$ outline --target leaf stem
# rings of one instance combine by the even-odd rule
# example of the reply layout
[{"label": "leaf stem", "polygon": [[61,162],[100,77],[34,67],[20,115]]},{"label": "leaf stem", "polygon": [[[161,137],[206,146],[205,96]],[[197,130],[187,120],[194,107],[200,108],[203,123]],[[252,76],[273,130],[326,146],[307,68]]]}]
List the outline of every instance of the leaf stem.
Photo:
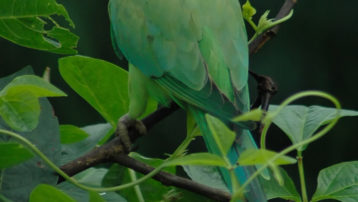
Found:
[{"label": "leaf stem", "polygon": [[303,160],[302,151],[298,151],[297,153],[298,167],[300,180],[301,188],[301,192],[303,200],[303,202],[308,202],[307,192],[306,187],[304,171]]},{"label": "leaf stem", "polygon": [[[139,202],[145,202],[144,198],[139,185],[135,185],[134,188],[138,201]],[[132,171],[134,170],[128,168],[128,170],[131,180],[133,181],[137,180],[137,178],[135,172],[136,171]]]},{"label": "leaf stem", "polygon": [[251,20],[253,19],[246,19],[246,20],[254,30],[256,34],[257,29],[257,25]]}]

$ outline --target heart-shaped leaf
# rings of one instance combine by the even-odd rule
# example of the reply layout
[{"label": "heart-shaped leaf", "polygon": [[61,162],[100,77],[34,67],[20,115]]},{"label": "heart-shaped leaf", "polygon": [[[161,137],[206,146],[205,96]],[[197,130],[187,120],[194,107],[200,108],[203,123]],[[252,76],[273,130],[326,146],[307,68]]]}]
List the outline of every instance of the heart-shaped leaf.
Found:
[{"label": "heart-shaped leaf", "polygon": [[318,178],[318,185],[316,191],[313,196],[312,201],[318,201],[330,199],[334,199],[345,202],[352,201],[358,201],[358,161],[353,161],[351,162],[345,162],[334,165],[324,169],[320,171]]},{"label": "heart-shaped leaf", "polygon": [[[321,126],[326,124],[335,118],[337,114],[337,110],[335,108],[331,108],[318,106],[311,106],[309,107],[301,105],[289,105],[284,108],[273,120],[273,124],[274,123],[282,130],[283,130],[292,142],[294,144],[296,144],[311,137],[317,129]],[[350,110],[340,110],[339,115],[340,117],[351,116],[358,116],[358,111]],[[270,111],[276,110],[278,106],[270,105]],[[301,151],[305,150],[306,146],[300,148],[297,150]]]},{"label": "heart-shaped leaf", "polygon": [[270,199],[279,198],[290,200],[297,202],[300,202],[301,200],[300,194],[298,193],[294,183],[293,181],[284,169],[280,168],[279,169],[279,173],[280,171],[283,180],[283,184],[281,185],[277,182],[275,178],[271,178],[268,180],[261,177],[259,177],[260,182],[263,187],[263,188],[268,200]]},{"label": "heart-shaped leaf", "polygon": [[40,113],[40,107],[39,103],[38,98],[43,97],[47,97],[66,96],[66,94],[41,78],[33,75],[24,75],[15,78],[7,85],[0,91],[0,115],[9,126],[18,131],[31,131],[37,126]]}]

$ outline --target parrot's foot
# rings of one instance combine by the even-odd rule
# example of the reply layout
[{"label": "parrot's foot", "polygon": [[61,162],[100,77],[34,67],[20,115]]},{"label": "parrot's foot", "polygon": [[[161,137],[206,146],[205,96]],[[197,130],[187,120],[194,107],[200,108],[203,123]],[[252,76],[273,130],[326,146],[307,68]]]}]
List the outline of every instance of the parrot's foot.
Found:
[{"label": "parrot's foot", "polygon": [[[261,109],[265,111],[268,111],[269,105],[269,103],[274,94],[276,94],[278,89],[277,86],[273,80],[273,79],[267,76],[257,74],[251,71],[248,72],[254,77],[254,78],[258,84],[257,86],[258,90],[258,95],[254,103],[251,107],[251,109],[253,109],[258,108],[261,104]],[[264,126],[261,121],[260,123],[259,121],[258,127],[253,131],[253,136],[255,141],[259,146],[260,142],[260,138]]]},{"label": "parrot's foot", "polygon": [[140,136],[146,135],[147,131],[145,126],[141,121],[130,118],[127,114],[120,118],[117,125],[117,129],[115,134],[120,137],[120,140],[126,152],[129,153],[131,150],[132,146],[131,141],[129,135],[129,130],[134,129],[138,132]]},{"label": "parrot's foot", "polygon": [[277,86],[271,77],[257,74],[251,71],[250,72],[250,73],[258,83],[257,87],[258,89],[258,96],[255,101],[251,108],[253,108],[251,109],[258,108],[261,104],[261,108],[266,111],[267,111],[269,106],[269,102],[273,96],[274,95],[277,93],[278,88]]}]

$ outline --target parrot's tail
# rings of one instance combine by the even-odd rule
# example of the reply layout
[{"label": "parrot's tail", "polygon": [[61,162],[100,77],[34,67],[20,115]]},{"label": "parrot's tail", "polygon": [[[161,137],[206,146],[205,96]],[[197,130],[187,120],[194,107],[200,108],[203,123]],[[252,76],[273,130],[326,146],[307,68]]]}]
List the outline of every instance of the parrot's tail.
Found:
[{"label": "parrot's tail", "polygon": [[[228,157],[233,165],[235,164],[241,152],[245,151],[246,149],[253,148],[257,148],[256,144],[252,136],[249,131],[237,128],[236,131],[237,138],[228,153]],[[216,142],[208,126],[207,122],[205,118],[205,113],[199,109],[190,106],[190,111],[198,125],[203,137],[208,150],[212,153],[219,154]],[[260,184],[257,178],[251,182],[246,189],[245,196],[246,200],[250,202],[260,202],[267,201],[266,197]],[[235,169],[235,173],[238,181],[241,186],[257,169],[253,166],[239,166]],[[229,190],[232,191],[232,185],[230,175],[228,170],[224,168],[219,168],[222,177]]]}]

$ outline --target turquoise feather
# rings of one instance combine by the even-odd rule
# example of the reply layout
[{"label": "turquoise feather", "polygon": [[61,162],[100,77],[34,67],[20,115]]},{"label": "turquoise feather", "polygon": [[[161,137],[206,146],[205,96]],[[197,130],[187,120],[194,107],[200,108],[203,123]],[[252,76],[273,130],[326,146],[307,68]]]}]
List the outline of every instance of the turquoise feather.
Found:
[{"label": "turquoise feather", "polygon": [[[121,52],[131,64],[129,71],[129,91],[130,101],[129,114],[131,118],[138,118],[144,111],[148,94],[162,104],[167,104],[171,99],[192,113],[203,135],[207,147],[210,152],[218,154],[215,142],[205,120],[205,113],[209,113],[219,118],[225,123],[229,123],[232,118],[249,110],[250,105],[247,81],[248,77],[248,48],[246,32],[238,0],[110,0],[109,11],[111,26],[112,38],[116,52]],[[239,153],[248,148],[255,148],[256,146],[248,130],[251,126],[242,124],[234,127],[238,137],[228,155],[233,162],[237,160]],[[256,182],[251,184],[246,196],[249,201],[265,201],[265,196],[259,184]],[[245,182],[254,169],[250,167],[239,167],[236,172],[240,184]],[[227,185],[231,189],[230,177],[227,170],[219,169]]]}]

